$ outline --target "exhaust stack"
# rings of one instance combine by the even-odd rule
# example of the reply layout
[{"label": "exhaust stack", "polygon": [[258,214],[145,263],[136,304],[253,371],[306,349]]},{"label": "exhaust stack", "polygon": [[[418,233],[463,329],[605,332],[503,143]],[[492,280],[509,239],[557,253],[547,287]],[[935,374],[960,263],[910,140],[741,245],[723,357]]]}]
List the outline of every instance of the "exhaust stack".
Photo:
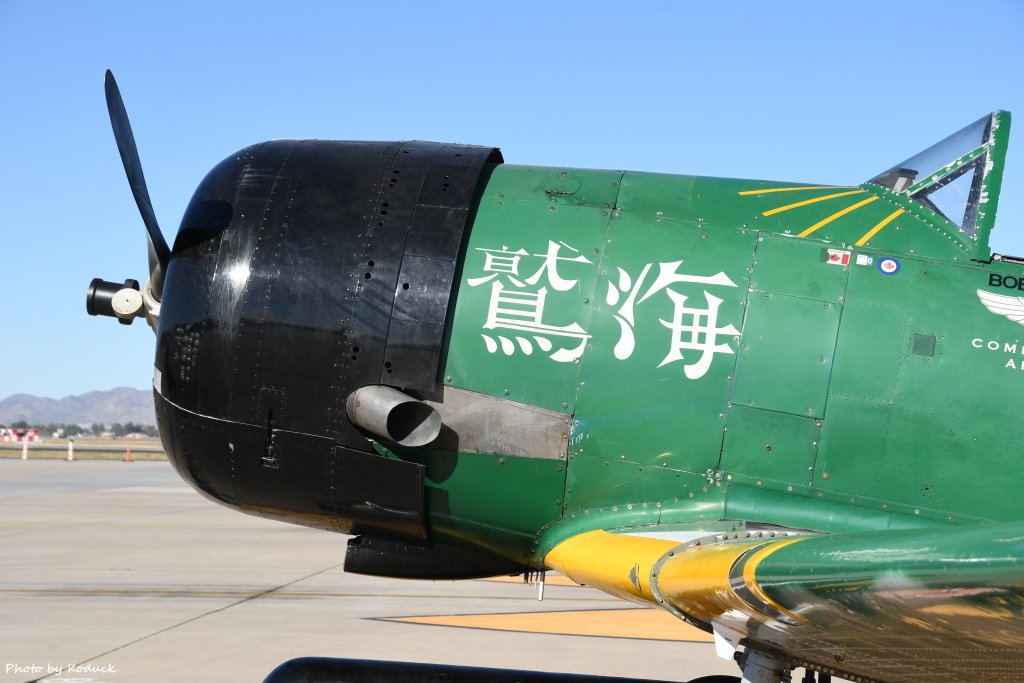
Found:
[{"label": "exhaust stack", "polygon": [[359,427],[374,435],[403,446],[418,447],[427,445],[439,436],[442,423],[440,416],[433,407],[394,388],[380,385],[360,387],[350,394],[346,403],[346,409],[350,420]]}]

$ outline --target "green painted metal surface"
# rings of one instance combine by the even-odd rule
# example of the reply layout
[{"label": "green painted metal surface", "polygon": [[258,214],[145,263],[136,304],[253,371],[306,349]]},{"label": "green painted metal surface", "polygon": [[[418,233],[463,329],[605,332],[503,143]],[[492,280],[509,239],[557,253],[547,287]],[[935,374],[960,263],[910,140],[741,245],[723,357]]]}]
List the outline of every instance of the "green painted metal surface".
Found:
[{"label": "green painted metal surface", "polygon": [[977,243],[972,258],[981,261],[988,261],[990,256],[989,237],[995,226],[996,213],[1003,182],[1003,172],[1008,146],[1011,121],[1011,113],[997,110],[993,114],[992,131],[983,189],[985,194],[984,201],[980,202],[977,214]]},{"label": "green painted metal surface", "polygon": [[[634,207],[634,213],[620,208],[613,215],[600,267],[600,276],[591,327],[593,341],[583,361],[570,453],[575,457],[570,466],[571,490],[566,497],[569,508],[587,508],[594,501],[631,492],[625,503],[665,500],[689,490],[678,473],[705,474],[718,466],[722,429],[748,281],[748,271],[756,236],[751,230],[707,230],[696,223],[668,219],[650,184],[659,189],[669,179],[649,174],[625,174],[619,199],[621,204]],[[668,472],[651,479],[660,483],[639,497],[633,485],[608,487],[607,476],[590,476],[587,472],[623,471],[619,463],[632,463],[635,477],[654,468]]]},{"label": "green painted metal surface", "polygon": [[753,293],[749,299],[733,389],[732,402],[739,405],[816,418],[823,417],[835,342],[841,311],[840,304],[767,293]]},{"label": "green painted metal surface", "polygon": [[833,262],[831,270],[817,267],[816,262],[827,262],[838,248],[831,247],[816,240],[799,239],[791,236],[762,233],[758,239],[750,287],[755,291],[807,298],[834,303],[842,303],[845,295],[849,266]]},{"label": "green painted metal surface", "polygon": [[763,646],[777,648],[824,667],[837,667],[846,680],[866,679],[892,681],[978,680],[1003,681],[1019,679],[1020,648],[1024,645],[1024,623],[1021,619],[1024,595],[1021,577],[1024,566],[1024,525],[1020,521],[993,525],[975,525],[957,528],[872,531],[811,537],[764,546],[737,560],[742,572],[766,599],[762,609],[777,614],[770,627],[751,629],[750,637]]},{"label": "green painted metal surface", "polygon": [[[979,290],[1008,297],[1024,296],[1024,266],[1011,262],[973,263],[987,225],[980,218],[975,238],[907,196],[873,184],[851,187],[639,173],[498,165],[489,176],[476,207],[457,278],[440,380],[449,385],[564,413],[571,421],[564,461],[458,454],[400,452],[428,465],[431,522],[443,533],[476,545],[513,548],[510,554],[536,563],[559,537],[593,528],[620,528],[719,520],[762,522],[832,532],[971,523],[1024,518],[1024,502],[1016,494],[1015,457],[1024,429],[1016,415],[1024,374],[1024,327],[987,307]],[[999,134],[988,151],[999,167],[987,179],[999,181],[1005,140]]]},{"label": "green painted metal surface", "polygon": [[726,430],[722,452],[721,467],[725,472],[742,474],[761,479],[772,479],[793,484],[806,486],[811,483],[818,443],[820,439],[821,423],[817,418],[783,414],[735,405],[727,413]]},{"label": "green painted metal surface", "polygon": [[[889,587],[914,584],[918,589],[988,586],[1001,585],[1015,592],[1013,603],[1024,604],[1021,577],[1024,566],[1024,523],[1018,521],[994,525],[976,525],[954,529],[930,529],[868,532],[817,536],[780,548],[758,565],[755,575],[758,585],[782,605],[802,604],[808,591],[851,607],[855,605],[877,612],[880,605],[870,606],[872,600]],[[992,609],[1004,610],[1011,606],[1003,590],[966,595],[968,602],[988,603]]]},{"label": "green painted metal surface", "polygon": [[[827,662],[866,632],[847,609],[903,635],[918,627],[897,621],[921,617],[912,609],[885,617],[894,594],[909,604],[931,590],[999,588],[1011,602],[939,602],[1020,619],[1020,548],[1003,542],[1017,535],[1024,516],[1017,463],[1024,426],[1018,415],[1024,388],[1024,263],[992,260],[987,248],[996,196],[979,208],[973,236],[915,198],[873,183],[850,187],[638,173],[502,165],[491,172],[474,213],[457,276],[440,380],[451,386],[561,412],[570,422],[563,460],[542,452],[509,457],[406,448],[380,453],[425,464],[431,533],[540,568],[547,551],[565,539],[590,530],[701,532],[771,526],[831,533],[783,547],[757,566],[757,580],[783,608],[849,628],[847,640],[829,641],[828,629],[806,636],[768,628],[751,639]],[[985,191],[999,193],[1009,116],[998,115],[989,147],[959,160],[988,157]],[[865,677],[889,668],[896,654],[856,664]],[[975,615],[960,625],[998,623]],[[886,648],[884,632],[870,647]],[[945,176],[929,172],[926,184]]]},{"label": "green painted metal surface", "polygon": [[[601,265],[600,294],[592,321],[593,342],[584,359],[577,405],[577,425],[571,445],[573,452],[650,464],[699,473],[716,466],[721,437],[721,416],[727,404],[747,284],[747,270],[755,235],[741,231],[711,232],[653,217],[641,218],[620,212],[613,220]],[[709,334],[715,343],[703,349]],[[635,408],[624,412],[624,404]]]},{"label": "green painted metal surface", "polygon": [[[574,171],[498,166],[493,173],[477,209],[459,277],[453,326],[442,373],[446,384],[571,414],[580,370],[579,360],[587,344],[599,261],[620,174],[612,172]],[[536,381],[537,364],[544,369],[544,381]]]},{"label": "green painted metal surface", "polygon": [[705,476],[675,470],[659,464],[643,464],[583,455],[572,456],[570,463],[566,499],[568,509],[575,511],[606,507],[612,507],[614,512],[645,508],[660,509],[664,501],[668,501],[700,490],[708,484]]},{"label": "green painted metal surface", "polygon": [[691,529],[710,530],[732,530],[743,526],[743,521],[726,520],[725,492],[726,488],[707,481],[706,477],[694,474],[683,474],[680,478],[682,485],[674,496],[659,502],[613,504],[566,511],[564,515],[538,530],[534,554],[540,561],[557,544],[575,535],[596,529],[630,532],[671,531]]},{"label": "green painted metal surface", "polygon": [[564,462],[557,460],[398,448],[391,450],[378,447],[384,455],[425,465],[426,509],[431,521],[431,532],[435,538],[459,542],[482,548],[521,563],[531,563],[536,531],[561,514],[566,475]]},{"label": "green painted metal surface", "polygon": [[[873,269],[852,271],[844,319],[841,327],[826,430],[823,435],[816,485],[826,489],[854,493],[870,490],[872,496],[914,505],[924,514],[939,514],[948,519],[964,516],[1012,519],[1022,514],[1021,502],[1014,495],[992,495],[1018,479],[1010,462],[1021,436],[1013,397],[1018,391],[1021,327],[985,308],[977,290],[988,290],[990,269],[963,264],[945,265],[904,257],[898,274],[888,277]],[[935,337],[932,355],[913,352],[917,336]]]},{"label": "green painted metal surface", "polygon": [[[898,372],[910,334],[908,326],[909,316],[906,307],[896,300],[868,301],[854,295],[844,306],[843,317],[844,329],[874,331],[874,333],[862,335],[840,335],[837,341],[831,381],[829,402],[831,408],[839,397],[868,404],[887,406],[893,402],[899,376]],[[837,418],[845,411],[841,409],[836,411]]]}]

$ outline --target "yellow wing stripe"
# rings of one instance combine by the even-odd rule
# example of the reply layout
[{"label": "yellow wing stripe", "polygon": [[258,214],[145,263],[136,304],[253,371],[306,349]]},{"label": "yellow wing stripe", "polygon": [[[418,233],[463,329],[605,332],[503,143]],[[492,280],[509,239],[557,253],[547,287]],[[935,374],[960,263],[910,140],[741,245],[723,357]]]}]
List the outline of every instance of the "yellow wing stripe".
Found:
[{"label": "yellow wing stripe", "polygon": [[738,192],[738,195],[743,196],[782,192],[800,191],[826,189],[835,189],[848,187],[850,186],[802,186],[798,187],[793,187],[771,188],[754,190],[742,191]]},{"label": "yellow wing stripe", "polygon": [[[798,621],[804,619],[780,605],[767,595],[757,582],[755,573],[759,564],[780,549],[805,538],[751,538],[707,545],[692,546],[684,549],[674,541],[611,533],[598,530],[577,535],[557,544],[545,557],[546,566],[561,572],[576,582],[637,603],[663,604],[659,598],[686,614],[708,623],[725,613],[738,611],[763,624],[784,614]],[[733,575],[742,587],[734,583]]]},{"label": "yellow wing stripe", "polygon": [[857,194],[862,194],[866,192],[863,188],[844,192],[834,193],[814,198],[801,201],[765,211],[761,214],[764,216],[769,216],[804,206],[827,200]]},{"label": "yellow wing stripe", "polygon": [[713,545],[693,547],[673,557],[662,565],[657,580],[658,587],[665,599],[679,610],[708,623],[723,614],[732,611],[740,611],[751,615],[751,608],[730,586],[730,571],[740,557],[753,549],[766,544],[766,539],[756,539]]},{"label": "yellow wing stripe", "polygon": [[855,246],[862,246],[865,244],[892,221],[905,212],[902,208],[895,211],[881,221],[870,230],[862,236],[859,240],[855,242]]},{"label": "yellow wing stripe", "polygon": [[577,583],[597,588],[612,595],[635,602],[656,603],[656,599],[650,589],[649,580],[650,571],[661,556],[679,544],[674,541],[616,534],[598,530],[574,536],[556,545],[545,557],[545,563],[549,568],[557,570]]},{"label": "yellow wing stripe", "polygon": [[877,200],[878,196],[873,196],[868,198],[834,213],[811,226],[798,234],[798,237],[805,237],[811,234],[840,217]]},{"label": "yellow wing stripe", "polygon": [[788,610],[779,604],[766,594],[756,580],[755,573],[758,565],[770,555],[782,548],[806,539],[804,537],[798,537],[773,543],[753,553],[743,566],[743,580],[748,589],[759,599],[766,604],[798,621],[806,621],[806,619]]}]

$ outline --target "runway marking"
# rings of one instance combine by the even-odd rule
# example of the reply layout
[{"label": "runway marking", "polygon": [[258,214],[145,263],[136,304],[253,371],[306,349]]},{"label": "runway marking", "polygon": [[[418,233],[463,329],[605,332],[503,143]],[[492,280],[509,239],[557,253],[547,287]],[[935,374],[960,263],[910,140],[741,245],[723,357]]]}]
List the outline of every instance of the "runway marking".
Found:
[{"label": "runway marking", "polygon": [[[56,588],[0,588],[0,594],[22,594],[65,595],[85,597],[189,597],[206,598],[210,597],[231,598],[258,596],[267,599],[312,598],[370,598],[452,600],[482,600],[525,601],[536,602],[532,592],[521,596],[509,596],[426,594],[338,592],[316,591],[283,591],[275,589],[267,593],[257,590],[152,589],[114,588]],[[622,601],[609,597],[561,597],[547,596],[544,601],[585,602],[600,602],[619,603]]]},{"label": "runway marking", "polygon": [[379,620],[417,624],[490,630],[551,634],[652,640],[698,642],[713,642],[713,636],[689,625],[665,611],[653,608],[535,612],[504,614],[478,614],[396,617],[383,618]]},{"label": "runway marking", "polygon": [[73,665],[77,667],[104,657],[141,642],[214,614],[222,612],[252,600],[268,596],[295,584],[342,567],[344,563],[339,563],[266,590],[249,594],[236,601],[224,606],[209,610],[203,613],[171,625],[125,643],[99,654],[80,661]]},{"label": "runway marking", "polygon": [[[104,521],[73,523],[0,523],[0,529],[25,529],[26,531],[44,529],[66,529],[95,528],[129,530],[164,530],[184,532],[190,529],[179,525],[133,524],[110,524]],[[265,532],[270,531],[296,533],[313,533],[314,530],[298,527],[262,527],[252,528],[228,526],[222,527],[206,526],[204,530],[228,531],[242,533]],[[156,513],[149,516],[158,516],[166,514],[181,514],[193,511],[191,510],[162,513]]]}]

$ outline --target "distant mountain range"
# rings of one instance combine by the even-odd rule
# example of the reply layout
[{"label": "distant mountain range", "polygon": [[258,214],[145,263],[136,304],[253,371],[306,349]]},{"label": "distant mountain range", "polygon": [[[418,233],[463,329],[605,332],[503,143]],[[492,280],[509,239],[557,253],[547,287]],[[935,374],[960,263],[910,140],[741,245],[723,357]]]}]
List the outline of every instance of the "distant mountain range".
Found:
[{"label": "distant mountain range", "polygon": [[104,391],[93,391],[77,396],[69,396],[59,399],[46,398],[27,394],[15,394],[0,401],[0,423],[9,424],[23,420],[31,425],[58,424],[76,424],[80,425],[126,423],[130,422],[143,425],[155,425],[155,415],[152,391],[122,387]]}]

